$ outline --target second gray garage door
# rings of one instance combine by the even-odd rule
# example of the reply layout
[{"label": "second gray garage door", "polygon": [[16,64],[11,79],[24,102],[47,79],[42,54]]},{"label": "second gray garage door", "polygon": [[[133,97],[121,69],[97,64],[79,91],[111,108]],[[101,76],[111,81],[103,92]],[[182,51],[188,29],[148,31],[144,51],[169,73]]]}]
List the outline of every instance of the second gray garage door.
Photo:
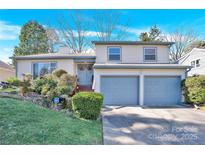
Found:
[{"label": "second gray garage door", "polygon": [[138,104],[139,90],[139,79],[138,77],[128,76],[111,76],[107,77],[103,76],[105,77],[101,77],[101,92],[104,96],[104,104],[107,105],[136,105]]},{"label": "second gray garage door", "polygon": [[144,104],[150,106],[169,106],[179,104],[181,100],[181,78],[177,76],[169,77],[163,77],[159,76],[161,77],[145,77],[144,80]]}]

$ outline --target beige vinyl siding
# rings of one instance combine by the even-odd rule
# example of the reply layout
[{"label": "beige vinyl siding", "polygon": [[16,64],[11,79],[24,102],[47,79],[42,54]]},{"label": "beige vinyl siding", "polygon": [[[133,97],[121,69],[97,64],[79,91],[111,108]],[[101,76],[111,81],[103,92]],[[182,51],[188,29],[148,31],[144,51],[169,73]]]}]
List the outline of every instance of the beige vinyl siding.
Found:
[{"label": "beige vinyl siding", "polygon": [[75,67],[73,59],[64,59],[52,60],[46,59],[48,60],[18,60],[17,63],[17,76],[20,80],[21,79],[24,77],[21,75],[28,73],[32,74],[33,73],[32,68],[33,70],[32,66],[33,68],[32,64],[38,62],[57,62],[57,69],[62,69],[66,70],[69,74],[74,75],[75,75]]},{"label": "beige vinyl siding", "polygon": [[15,71],[14,70],[10,70],[2,68],[0,68],[0,81],[7,81],[7,79],[11,77],[15,77]]},{"label": "beige vinyl siding", "polygon": [[96,45],[96,63],[111,63],[108,61],[107,48],[109,47],[113,47],[111,46],[117,47],[121,47],[122,51],[122,58],[121,56],[122,61],[120,62],[125,63],[145,63],[144,60],[144,48],[148,47],[152,47],[157,48],[157,62],[155,63],[169,63],[169,50],[168,46],[158,45]]}]

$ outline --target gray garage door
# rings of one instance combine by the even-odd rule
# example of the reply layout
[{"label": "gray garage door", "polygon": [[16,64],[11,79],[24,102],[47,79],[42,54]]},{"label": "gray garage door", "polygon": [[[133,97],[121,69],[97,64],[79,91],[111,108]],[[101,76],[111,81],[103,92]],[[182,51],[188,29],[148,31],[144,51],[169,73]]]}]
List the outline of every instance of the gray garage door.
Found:
[{"label": "gray garage door", "polygon": [[144,87],[144,103],[145,105],[154,106],[167,106],[179,104],[181,99],[181,81],[180,77],[145,77],[144,82],[145,86]]},{"label": "gray garage door", "polygon": [[136,105],[138,104],[139,88],[139,78],[137,77],[118,77],[114,76],[116,77],[101,77],[101,92],[104,96],[104,104],[107,105]]}]

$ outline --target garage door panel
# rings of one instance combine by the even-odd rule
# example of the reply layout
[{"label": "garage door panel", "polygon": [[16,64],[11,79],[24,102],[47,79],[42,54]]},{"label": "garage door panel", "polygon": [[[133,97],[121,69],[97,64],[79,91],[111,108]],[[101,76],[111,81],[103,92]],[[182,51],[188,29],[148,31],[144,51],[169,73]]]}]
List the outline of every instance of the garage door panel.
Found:
[{"label": "garage door panel", "polygon": [[138,77],[120,77],[114,76],[116,77],[101,77],[101,92],[104,96],[104,104],[109,105],[137,105],[138,101],[139,81]]},{"label": "garage door panel", "polygon": [[175,77],[145,77],[144,82],[145,85],[144,90],[144,103],[145,105],[154,106],[164,106],[175,105],[179,103],[181,98],[181,81],[180,77],[173,76]]}]

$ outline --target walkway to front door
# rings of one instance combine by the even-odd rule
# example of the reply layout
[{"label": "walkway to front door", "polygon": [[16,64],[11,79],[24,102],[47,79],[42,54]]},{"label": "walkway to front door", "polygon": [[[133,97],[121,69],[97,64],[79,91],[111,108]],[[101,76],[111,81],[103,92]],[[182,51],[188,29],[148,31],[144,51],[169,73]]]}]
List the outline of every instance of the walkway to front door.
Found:
[{"label": "walkway to front door", "polygon": [[93,75],[93,64],[77,64],[77,68],[78,84],[81,85],[92,85]]}]

